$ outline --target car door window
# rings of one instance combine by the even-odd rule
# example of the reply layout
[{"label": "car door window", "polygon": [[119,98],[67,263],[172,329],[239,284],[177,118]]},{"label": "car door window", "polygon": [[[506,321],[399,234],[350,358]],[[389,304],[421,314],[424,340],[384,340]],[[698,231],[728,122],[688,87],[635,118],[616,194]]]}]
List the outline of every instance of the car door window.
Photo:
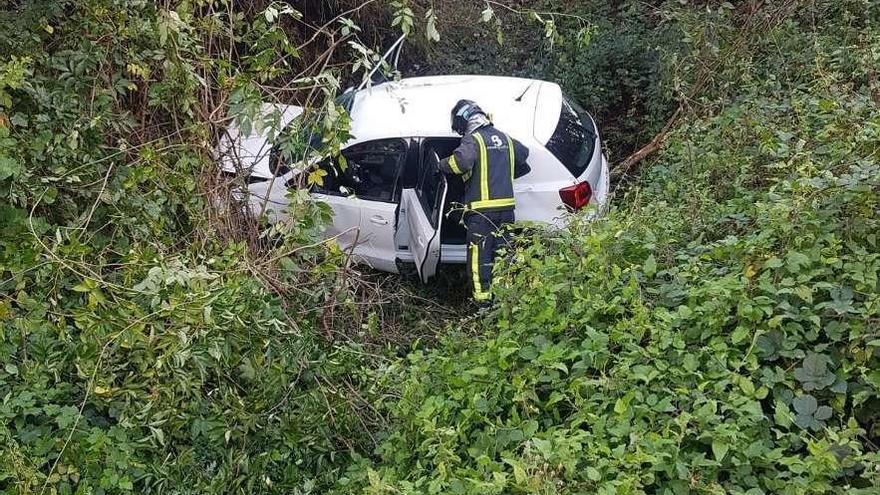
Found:
[{"label": "car door window", "polygon": [[[326,159],[317,166],[320,171],[320,182],[312,185],[311,190],[316,193],[339,196],[354,196],[366,200],[386,202],[397,202],[399,198],[399,181],[407,150],[407,142],[401,139],[371,141],[352,146],[342,152],[342,161],[338,158]],[[291,181],[290,185],[306,183],[304,176]]]},{"label": "car door window", "polygon": [[440,182],[442,173],[439,168],[439,159],[435,151],[427,148],[424,158],[421,162],[420,166],[418,182],[416,189],[416,193],[423,210],[430,222],[432,227],[437,228],[439,219],[441,212],[436,208]]},{"label": "car door window", "polygon": [[[443,214],[442,244],[466,244],[466,231],[463,219],[466,209],[462,207],[464,192],[464,183],[460,176],[447,177],[447,195]],[[460,138],[428,138],[422,144],[421,163],[425,163],[432,159],[431,155],[435,153],[437,157],[449,157],[460,144]]]}]

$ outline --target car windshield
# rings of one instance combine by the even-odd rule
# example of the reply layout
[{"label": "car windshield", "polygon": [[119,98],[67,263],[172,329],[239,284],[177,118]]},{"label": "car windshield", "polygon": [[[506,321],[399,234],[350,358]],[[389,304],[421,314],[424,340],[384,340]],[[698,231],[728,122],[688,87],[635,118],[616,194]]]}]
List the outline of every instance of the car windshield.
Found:
[{"label": "car windshield", "polygon": [[547,144],[548,149],[575,177],[579,177],[588,167],[594,153],[597,134],[592,120],[588,114],[575,103],[564,97],[558,125]]}]

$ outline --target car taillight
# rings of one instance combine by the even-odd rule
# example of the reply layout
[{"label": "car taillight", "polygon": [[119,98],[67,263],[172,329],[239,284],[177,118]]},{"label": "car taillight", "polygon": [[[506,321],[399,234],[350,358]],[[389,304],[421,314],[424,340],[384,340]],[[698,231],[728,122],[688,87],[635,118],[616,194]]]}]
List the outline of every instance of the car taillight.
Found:
[{"label": "car taillight", "polygon": [[575,185],[560,189],[559,193],[563,203],[574,210],[578,210],[590,203],[592,192],[591,185],[587,182],[582,182]]}]

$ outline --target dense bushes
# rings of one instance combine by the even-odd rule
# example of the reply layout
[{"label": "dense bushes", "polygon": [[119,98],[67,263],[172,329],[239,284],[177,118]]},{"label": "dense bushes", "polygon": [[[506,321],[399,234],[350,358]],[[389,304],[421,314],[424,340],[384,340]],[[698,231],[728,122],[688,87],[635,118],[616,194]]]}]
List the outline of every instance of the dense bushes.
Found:
[{"label": "dense bushes", "polygon": [[[615,6],[609,2],[583,2],[576,11],[593,23],[592,34],[588,43],[567,43],[557,47],[551,53],[551,62],[541,75],[550,80],[557,81],[577,101],[590,110],[601,125],[611,159],[616,162],[621,160],[651,139],[675,110],[672,82],[676,68],[669,58],[674,54],[686,58],[691,47],[682,42],[681,29],[673,19],[662,19],[659,9],[647,3],[633,2]],[[564,24],[560,28],[570,36],[578,27]]]},{"label": "dense bushes", "polygon": [[212,140],[231,115],[250,114],[261,98],[259,83],[283,71],[290,78],[301,64],[292,41],[279,28],[298,15],[270,2],[237,2],[238,12],[219,2],[164,2],[97,0],[13,2],[0,10],[0,356],[0,493],[92,493],[151,492],[206,493],[307,492],[334,482],[342,452],[373,444],[365,424],[379,424],[366,399],[376,381],[363,381],[372,364],[382,361],[359,344],[333,343],[324,336],[348,315],[361,316],[340,270],[345,257],[318,242],[318,227],[328,219],[326,207],[294,200],[291,215],[298,220],[272,230],[238,213],[234,203],[216,208],[226,190],[212,161]]},{"label": "dense bushes", "polygon": [[379,451],[382,460],[366,481],[370,493],[874,493],[880,485],[878,442],[880,391],[877,368],[880,363],[878,213],[880,205],[880,111],[864,96],[832,87],[814,93],[796,92],[782,99],[755,94],[714,118],[685,127],[678,132],[630,205],[597,224],[576,226],[570,232],[542,233],[521,242],[498,290],[499,310],[485,325],[488,338],[478,343],[451,337],[441,349],[410,356],[400,400],[389,406],[398,424]]},{"label": "dense bushes", "polygon": [[[681,29],[674,18],[663,18],[669,14],[646,2],[603,2],[583,0],[560,5],[559,1],[512,2],[515,12],[495,4],[489,22],[476,22],[486,5],[457,1],[444,2],[437,7],[442,33],[439,43],[430,45],[406,61],[405,74],[477,74],[510,75],[556,81],[570,95],[594,115],[602,128],[608,153],[614,161],[619,161],[652,138],[675,109],[671,81],[676,68],[666,57],[675,54],[685,59],[691,47],[681,41]],[[537,18],[528,13],[534,10],[541,13]],[[552,22],[552,31],[546,29],[546,22]]]},{"label": "dense bushes", "polygon": [[[448,337],[435,347],[379,349],[389,336],[407,343],[441,324],[407,308],[401,294],[363,284],[361,292],[379,292],[381,305],[357,291],[344,254],[317,241],[327,209],[293,196],[290,224],[268,227],[215,200],[226,191],[211,162],[212,143],[228,119],[253,115],[269,84],[283,86],[288,100],[319,81],[315,108],[331,98],[346,70],[293,74],[337,59],[320,57],[328,40],[297,48],[292,40],[309,26],[279,3],[243,2],[232,12],[216,3],[94,2],[17,1],[0,16],[0,155],[0,493],[318,493],[334,489],[339,493],[877,493],[880,404],[877,223],[880,194],[876,13],[857,2],[780,3],[752,17],[744,6],[618,2],[610,7],[577,2],[578,13],[597,15],[591,44],[556,44],[553,64],[529,66],[545,33],[512,26],[497,63],[558,78],[582,99],[599,98],[592,88],[606,86],[611,95],[597,100],[635,111],[619,129],[652,129],[668,109],[669,97],[693,81],[668,79],[660,55],[678,44],[669,34],[679,28],[693,47],[680,52],[683,73],[698,66],[695,52],[721,53],[699,98],[687,102],[688,118],[606,220],[524,235],[499,281],[497,310],[487,319],[451,320]],[[743,18],[759,17],[755,39],[737,38]],[[345,2],[301,2],[327,15]],[[562,36],[582,26],[557,18]],[[325,137],[334,144],[338,121],[330,120]]]},{"label": "dense bushes", "polygon": [[[866,27],[860,20],[843,29],[827,18],[828,26],[817,32],[789,19],[742,47],[748,58],[729,59],[719,72],[732,79],[712,81],[707,115],[680,126],[650,168],[606,220],[575,224],[569,231],[536,233],[520,242],[497,287],[498,310],[480,326],[487,336],[473,341],[454,334],[437,349],[412,354],[399,373],[401,398],[387,405],[395,426],[377,453],[380,461],[360,463],[342,482],[363,486],[365,493],[876,493],[880,486],[880,373],[880,250],[876,239],[880,226],[880,109],[857,53],[872,53],[877,44],[864,44]],[[777,73],[782,62],[768,54],[765,62],[752,59],[773,51],[777,38],[793,51],[786,58],[824,60],[812,71]]]},{"label": "dense bushes", "polygon": [[[357,349],[322,350],[314,341],[313,317],[292,319],[282,302],[255,279],[236,270],[244,251],[232,248],[212,259],[183,255],[170,259],[155,259],[154,254],[136,249],[123,260],[130,267],[117,274],[129,289],[112,291],[88,277],[73,286],[74,277],[57,277],[51,265],[32,273],[33,280],[52,279],[66,289],[52,293],[32,285],[18,290],[15,300],[5,303],[0,389],[4,397],[0,410],[4,425],[0,430],[1,474],[9,493],[28,493],[46,486],[60,493],[87,490],[114,492],[156,490],[198,493],[300,488],[321,473],[332,480],[336,442],[363,442],[359,412],[350,409],[345,383],[358,383],[361,358]],[[336,394],[326,389],[326,382],[339,384]]]}]

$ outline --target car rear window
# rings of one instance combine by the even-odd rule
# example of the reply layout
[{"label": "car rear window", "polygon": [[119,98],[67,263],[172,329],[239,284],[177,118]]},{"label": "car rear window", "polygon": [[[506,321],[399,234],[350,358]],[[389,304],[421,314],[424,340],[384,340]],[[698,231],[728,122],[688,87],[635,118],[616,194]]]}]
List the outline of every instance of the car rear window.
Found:
[{"label": "car rear window", "polygon": [[554,132],[546,146],[551,153],[564,164],[567,169],[576,177],[580,176],[587,168],[593,156],[597,134],[592,120],[588,114],[575,103],[564,97],[559,122]]}]

